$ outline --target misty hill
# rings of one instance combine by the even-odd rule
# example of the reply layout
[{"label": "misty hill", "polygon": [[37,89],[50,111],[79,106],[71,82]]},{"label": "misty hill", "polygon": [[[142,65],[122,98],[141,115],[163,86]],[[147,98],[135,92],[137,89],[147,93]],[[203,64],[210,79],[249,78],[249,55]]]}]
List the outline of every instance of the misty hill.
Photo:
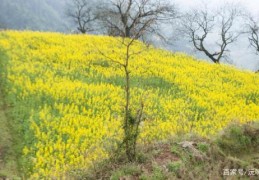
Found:
[{"label": "misty hill", "polygon": [[0,0],[0,28],[12,29],[16,29],[21,30],[26,29],[46,31],[68,31],[68,22],[64,12],[66,7],[67,0],[25,0],[27,1],[21,0]]}]

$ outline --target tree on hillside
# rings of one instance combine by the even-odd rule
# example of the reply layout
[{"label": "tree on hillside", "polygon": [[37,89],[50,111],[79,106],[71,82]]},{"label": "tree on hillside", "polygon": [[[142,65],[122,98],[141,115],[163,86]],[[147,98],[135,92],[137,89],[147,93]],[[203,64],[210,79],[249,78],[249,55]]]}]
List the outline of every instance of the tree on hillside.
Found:
[{"label": "tree on hillside", "polygon": [[118,67],[122,69],[124,73],[124,78],[125,86],[124,91],[125,95],[124,100],[124,109],[123,113],[124,117],[123,124],[124,136],[121,145],[124,149],[128,160],[133,162],[136,158],[136,151],[137,141],[139,137],[140,129],[140,125],[143,120],[144,108],[144,102],[142,98],[139,105],[133,104],[132,100],[131,91],[131,73],[130,68],[131,60],[148,49],[148,44],[144,45],[141,49],[137,50],[132,46],[139,44],[138,38],[143,36],[147,31],[146,27],[150,26],[154,20],[150,18],[150,21],[141,21],[141,26],[138,28],[134,27],[134,30],[130,30],[128,33],[124,32],[119,35],[122,37],[117,39],[120,44],[122,48],[119,55],[115,58],[109,54],[106,54],[97,48],[98,52],[105,58],[109,60],[112,63],[118,65]]},{"label": "tree on hillside", "polygon": [[158,25],[163,22],[168,21],[176,17],[176,9],[174,4],[168,3],[171,1],[153,0],[110,0],[105,6],[101,8],[100,15],[100,19],[104,27],[109,35],[116,36],[126,37],[131,38],[138,39],[142,36],[146,35],[148,33],[155,33],[159,34],[158,29]]},{"label": "tree on hillside", "polygon": [[82,33],[84,34],[86,33],[94,30],[93,28],[93,24],[92,24],[97,18],[97,14],[96,16],[94,9],[93,11],[93,7],[91,7],[88,0],[72,0],[71,4],[69,4],[66,15],[71,18],[77,25],[77,30]]},{"label": "tree on hillside", "polygon": [[124,100],[124,117],[123,124],[124,136],[122,142],[128,161],[134,161],[136,158],[136,148],[140,130],[140,125],[143,120],[144,108],[144,103],[143,99],[140,99],[140,105],[133,104],[131,92],[131,73],[130,68],[132,59],[150,47],[146,44],[145,46],[141,45],[142,49],[136,50],[133,46],[140,43],[137,39],[143,38],[143,40],[148,33],[158,33],[158,27],[159,23],[173,19],[176,17],[176,10],[175,6],[170,4],[169,1],[155,0],[112,0],[102,8],[100,13],[99,11],[99,19],[109,35],[122,37],[117,39],[121,45],[122,49],[117,57],[111,56],[110,54],[106,54],[99,50],[99,53],[123,70],[125,86],[124,91],[125,95]]},{"label": "tree on hillside", "polygon": [[[194,9],[184,15],[181,21],[182,27],[182,31],[184,34],[192,43],[195,49],[203,53],[215,63],[220,63],[222,59],[227,57],[226,53],[229,51],[228,46],[236,41],[240,34],[240,33],[236,31],[235,26],[241,14],[239,10],[236,6],[225,5],[216,12],[209,10],[205,7],[204,9]],[[213,38],[214,45],[212,47],[208,45],[208,40]],[[216,38],[216,34],[219,35],[219,39]]]},{"label": "tree on hillside", "polygon": [[255,21],[254,19],[250,18],[249,29],[249,39],[248,37],[251,46],[254,47],[254,48],[256,52],[257,55],[259,52],[259,29],[258,25]]},{"label": "tree on hillside", "polygon": [[[259,28],[258,23],[253,19],[255,18],[251,17],[249,19],[248,27],[248,31],[249,37],[248,37],[250,44],[250,46],[254,48],[256,54],[258,55],[259,53]],[[258,70],[255,72],[259,73],[259,67]]]},{"label": "tree on hillside", "polygon": [[[124,149],[128,160],[132,162],[136,159],[136,151],[137,141],[139,136],[140,130],[140,125],[143,120],[144,107],[144,103],[143,99],[140,99],[140,104],[136,105],[132,103],[131,90],[131,80],[130,61],[136,56],[146,50],[148,46],[145,47],[136,52],[132,47],[137,43],[141,42],[135,40],[139,37],[146,31],[140,30],[133,35],[131,39],[123,37],[119,40],[122,48],[121,53],[117,58],[111,57],[110,54],[106,54],[99,50],[98,50],[101,55],[105,58],[111,61],[111,63],[118,65],[119,68],[123,70],[124,74],[124,78],[125,86],[124,91],[125,95],[124,100],[124,112],[123,110],[124,115],[123,124],[124,136],[121,144],[119,147]],[[138,106],[137,109],[132,107]]]}]

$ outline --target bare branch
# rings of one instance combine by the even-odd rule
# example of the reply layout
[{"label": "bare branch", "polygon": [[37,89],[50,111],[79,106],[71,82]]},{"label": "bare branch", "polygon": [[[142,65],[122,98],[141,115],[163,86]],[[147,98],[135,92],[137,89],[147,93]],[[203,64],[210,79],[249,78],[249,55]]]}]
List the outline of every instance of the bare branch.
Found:
[{"label": "bare branch", "polygon": [[[221,59],[226,57],[226,52],[228,52],[228,48],[229,44],[234,43],[237,39],[239,37],[240,33],[232,31],[235,23],[240,14],[239,10],[235,6],[229,7],[231,6],[225,6],[218,11],[214,14],[206,8],[199,10],[194,9],[185,15],[182,19],[182,25],[183,29],[182,32],[189,38],[193,45],[197,50],[202,52],[208,57],[215,63],[220,63]],[[205,42],[208,38],[208,35],[215,33],[215,31],[219,31],[220,40],[215,42],[216,45],[218,45],[218,50],[216,51],[209,50]]]},{"label": "bare branch", "polygon": [[258,54],[259,52],[259,29],[258,25],[255,20],[251,17],[250,16],[249,26],[248,24],[249,28],[249,31],[248,29],[249,36],[248,38],[251,46],[256,50],[256,54]]},{"label": "bare branch", "polygon": [[86,33],[94,30],[91,23],[97,20],[98,17],[94,12],[93,8],[89,5],[87,0],[72,0],[71,5],[69,5],[69,7],[66,13],[68,17],[69,17],[78,25],[77,30],[84,34]]},{"label": "bare branch", "polygon": [[168,3],[162,2],[162,0],[110,0],[111,3],[102,8],[100,14],[100,19],[104,25],[109,35],[138,39],[142,37],[149,32],[157,32],[152,30],[156,27],[155,25],[159,22],[165,21],[176,17],[176,10],[175,6]]}]

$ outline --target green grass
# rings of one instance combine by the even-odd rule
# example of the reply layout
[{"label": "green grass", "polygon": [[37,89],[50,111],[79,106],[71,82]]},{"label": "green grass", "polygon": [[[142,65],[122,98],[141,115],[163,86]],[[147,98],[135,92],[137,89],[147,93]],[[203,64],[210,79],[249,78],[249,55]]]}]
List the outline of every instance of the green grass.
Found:
[{"label": "green grass", "polygon": [[[18,137],[15,136],[14,128],[12,127],[18,126],[13,124],[12,123],[11,118],[9,118],[8,113],[9,107],[5,103],[4,94],[2,90],[4,85],[1,79],[6,77],[3,77],[3,72],[0,72],[0,179],[8,178],[11,179],[20,179],[19,176],[19,168],[17,158],[18,160],[17,155],[19,142],[23,141]],[[8,58],[0,51],[0,60],[5,60]],[[0,70],[2,65],[1,61],[0,62]]]},{"label": "green grass", "polygon": [[0,179],[3,178],[7,177],[11,179],[19,179],[17,175],[19,174],[17,170],[17,165],[16,152],[14,148],[14,143],[11,130],[10,129],[9,122],[5,113],[5,107],[2,96],[0,93]]}]

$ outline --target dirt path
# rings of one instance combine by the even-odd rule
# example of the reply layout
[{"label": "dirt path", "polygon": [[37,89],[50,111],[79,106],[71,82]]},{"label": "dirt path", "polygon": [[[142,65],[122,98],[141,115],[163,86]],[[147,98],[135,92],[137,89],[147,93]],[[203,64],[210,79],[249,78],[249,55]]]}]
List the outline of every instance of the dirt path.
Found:
[{"label": "dirt path", "polygon": [[17,168],[17,161],[15,157],[15,150],[11,147],[13,147],[13,142],[12,133],[10,130],[10,125],[7,118],[6,113],[6,107],[4,103],[3,97],[0,90],[0,180],[7,179],[14,179],[16,178],[18,173]]}]

